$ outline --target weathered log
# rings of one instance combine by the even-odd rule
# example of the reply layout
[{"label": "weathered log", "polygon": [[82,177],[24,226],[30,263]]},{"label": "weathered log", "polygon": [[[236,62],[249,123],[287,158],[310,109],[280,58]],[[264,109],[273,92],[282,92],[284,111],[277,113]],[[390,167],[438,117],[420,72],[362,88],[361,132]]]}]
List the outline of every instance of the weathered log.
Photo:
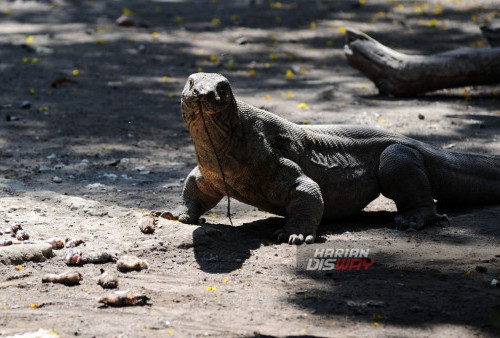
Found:
[{"label": "weathered log", "polygon": [[491,22],[487,24],[485,24],[480,26],[483,36],[487,39],[491,47],[500,47],[500,22]]},{"label": "weathered log", "polygon": [[346,44],[344,48],[345,54],[350,65],[359,70],[372,81],[374,82],[381,94],[397,96],[411,96],[440,89],[476,85],[483,85],[500,83],[500,48],[462,48],[442,53],[430,55],[409,55],[401,53],[387,47],[365,34],[355,29],[347,29]]}]

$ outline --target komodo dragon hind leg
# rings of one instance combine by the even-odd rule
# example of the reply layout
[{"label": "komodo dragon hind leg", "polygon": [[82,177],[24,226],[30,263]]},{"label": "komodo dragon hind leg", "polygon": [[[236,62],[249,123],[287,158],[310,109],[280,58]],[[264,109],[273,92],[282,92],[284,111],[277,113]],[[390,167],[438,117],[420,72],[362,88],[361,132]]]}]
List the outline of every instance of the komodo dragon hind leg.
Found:
[{"label": "komodo dragon hind leg", "polygon": [[425,225],[435,223],[443,220],[448,221],[448,216],[437,213],[435,204],[432,195],[430,183],[425,171],[423,156],[417,150],[397,143],[386,148],[380,156],[379,173],[379,181],[383,195],[394,200],[398,210],[398,214],[395,218],[396,228],[403,229],[422,229]]}]

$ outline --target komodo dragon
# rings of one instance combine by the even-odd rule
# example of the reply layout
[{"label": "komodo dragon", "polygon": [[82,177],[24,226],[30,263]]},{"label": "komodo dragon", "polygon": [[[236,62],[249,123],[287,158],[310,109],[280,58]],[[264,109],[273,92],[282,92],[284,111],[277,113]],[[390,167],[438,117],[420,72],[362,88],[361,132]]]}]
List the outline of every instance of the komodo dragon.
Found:
[{"label": "komodo dragon", "polygon": [[291,244],[314,243],[317,227],[322,219],[331,220],[351,215],[361,210],[381,193],[395,201],[398,211],[395,222],[398,227],[419,229],[427,224],[447,220],[447,216],[437,213],[434,200],[452,205],[500,203],[500,156],[477,155],[446,151],[395,133],[363,126],[323,125],[297,125],[266,111],[237,100],[227,79],[219,74],[197,73],[189,77],[182,94],[182,115],[193,139],[198,164],[187,177],[183,191],[183,205],[172,212],[163,212],[161,216],[187,223],[196,223],[200,216],[212,208],[226,195],[245,203],[275,214],[286,216],[286,225],[275,234],[280,242],[287,241]]}]

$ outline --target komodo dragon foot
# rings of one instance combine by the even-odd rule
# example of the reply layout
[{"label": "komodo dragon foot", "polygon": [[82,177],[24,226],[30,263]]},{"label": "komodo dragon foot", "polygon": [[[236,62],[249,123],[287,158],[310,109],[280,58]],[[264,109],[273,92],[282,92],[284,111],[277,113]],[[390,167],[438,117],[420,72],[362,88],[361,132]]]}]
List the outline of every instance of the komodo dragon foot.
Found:
[{"label": "komodo dragon foot", "polygon": [[425,208],[414,209],[409,211],[401,212],[396,216],[394,220],[397,228],[401,230],[419,230],[425,227],[426,225],[438,223],[442,221],[446,221],[450,225],[449,217],[445,214],[439,214],[432,208],[425,207]]},{"label": "komodo dragon foot", "polygon": [[286,226],[280,229],[279,229],[273,234],[272,238],[275,239],[279,243],[285,243],[299,245],[305,242],[305,243],[309,244],[314,243],[315,239],[315,233],[311,233],[311,231],[303,231],[306,229],[292,228]]}]

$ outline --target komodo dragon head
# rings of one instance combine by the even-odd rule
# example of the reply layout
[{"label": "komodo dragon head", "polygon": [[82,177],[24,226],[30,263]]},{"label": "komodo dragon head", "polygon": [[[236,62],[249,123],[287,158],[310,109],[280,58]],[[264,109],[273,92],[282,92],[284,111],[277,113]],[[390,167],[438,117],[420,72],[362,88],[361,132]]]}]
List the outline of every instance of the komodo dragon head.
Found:
[{"label": "komodo dragon head", "polygon": [[220,74],[212,73],[197,73],[190,75],[182,93],[182,116],[191,131],[192,124],[203,123],[201,113],[208,124],[216,122],[219,127],[228,126],[233,123],[227,123],[237,119],[236,108],[236,101],[234,97],[228,80]]},{"label": "komodo dragon head", "polygon": [[211,73],[197,73],[190,75],[182,93],[182,116],[187,125],[194,143],[199,165],[204,168],[213,167],[217,168],[215,151],[219,152],[219,156],[226,156],[225,150],[233,141],[238,124],[237,104],[232,92],[231,87],[227,79],[219,74]]}]

